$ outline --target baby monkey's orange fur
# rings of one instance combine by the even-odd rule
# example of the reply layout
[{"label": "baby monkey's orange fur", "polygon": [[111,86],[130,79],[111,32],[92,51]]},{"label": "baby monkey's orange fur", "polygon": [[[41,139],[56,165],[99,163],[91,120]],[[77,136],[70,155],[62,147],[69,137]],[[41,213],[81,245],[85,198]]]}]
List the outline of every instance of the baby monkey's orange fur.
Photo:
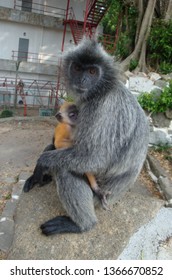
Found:
[{"label": "baby monkey's orange fur", "polygon": [[[59,112],[56,115],[56,117],[59,122],[55,129],[54,136],[54,145],[56,149],[62,149],[71,147],[73,145],[74,135],[76,127],[78,112],[77,108],[75,104],[71,102],[64,102],[64,103],[60,108]],[[108,209],[107,204],[106,195],[110,193],[108,192],[106,193],[102,191],[99,187],[97,183],[94,175],[90,173],[86,173],[87,178],[89,182],[90,186],[95,193],[100,199],[102,203],[102,205],[104,209]]]}]

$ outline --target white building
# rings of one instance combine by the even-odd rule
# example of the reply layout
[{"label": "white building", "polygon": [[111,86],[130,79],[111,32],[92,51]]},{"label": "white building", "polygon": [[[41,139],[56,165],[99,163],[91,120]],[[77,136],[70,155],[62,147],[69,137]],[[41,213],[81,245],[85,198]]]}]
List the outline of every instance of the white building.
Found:
[{"label": "white building", "polygon": [[[63,20],[65,19],[68,0],[0,0],[0,105],[9,104],[13,104],[14,100],[15,82],[18,86],[18,95],[17,104],[27,103],[27,105],[37,105],[41,106],[49,104],[53,104],[53,99],[57,83],[57,66],[59,61],[59,57],[61,53],[64,30]],[[70,5],[73,9],[76,19],[83,21],[85,12],[86,0],[71,0]],[[65,51],[74,41],[70,27],[67,26],[64,45]],[[47,95],[49,98],[42,97]]]}]

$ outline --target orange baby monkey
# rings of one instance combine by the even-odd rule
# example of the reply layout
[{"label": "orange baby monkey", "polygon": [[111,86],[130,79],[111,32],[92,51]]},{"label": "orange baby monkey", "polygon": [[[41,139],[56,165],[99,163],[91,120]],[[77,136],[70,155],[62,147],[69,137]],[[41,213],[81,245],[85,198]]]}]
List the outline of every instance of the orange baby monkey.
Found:
[{"label": "orange baby monkey", "polygon": [[[65,102],[60,108],[58,112],[55,116],[59,122],[55,129],[54,136],[54,145],[56,149],[62,149],[71,147],[73,145],[74,137],[76,126],[78,114],[78,110],[75,104],[71,102]],[[102,191],[102,190],[98,185],[97,183],[94,175],[90,173],[86,173],[87,178],[89,182],[90,186],[94,192],[99,198],[101,201],[103,208],[107,210],[108,209],[107,205],[107,201],[106,196],[110,193],[108,192]]]}]

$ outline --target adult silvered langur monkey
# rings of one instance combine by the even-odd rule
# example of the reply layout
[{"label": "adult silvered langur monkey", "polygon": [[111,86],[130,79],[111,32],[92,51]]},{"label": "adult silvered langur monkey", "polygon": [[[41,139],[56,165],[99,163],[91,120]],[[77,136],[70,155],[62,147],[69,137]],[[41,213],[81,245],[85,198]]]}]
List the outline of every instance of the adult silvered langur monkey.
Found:
[{"label": "adult silvered langur monkey", "polygon": [[113,58],[104,51],[101,45],[94,40],[84,39],[78,46],[71,50],[64,56],[63,65],[63,71],[69,90],[73,92],[77,106],[79,110],[77,122],[77,127],[73,146],[69,148],[61,150],[55,150],[44,152],[38,160],[37,165],[38,169],[43,174],[51,174],[56,181],[59,197],[66,211],[68,216],[59,216],[41,225],[42,232],[47,235],[70,232],[79,233],[90,230],[97,222],[94,208],[96,200],[83,175],[86,173],[90,173],[94,174],[100,188],[110,193],[108,199],[113,202],[117,201],[134,183],[142,167],[146,156],[148,144],[148,125],[147,118],[137,101],[124,85],[119,81],[117,71],[114,65]]}]

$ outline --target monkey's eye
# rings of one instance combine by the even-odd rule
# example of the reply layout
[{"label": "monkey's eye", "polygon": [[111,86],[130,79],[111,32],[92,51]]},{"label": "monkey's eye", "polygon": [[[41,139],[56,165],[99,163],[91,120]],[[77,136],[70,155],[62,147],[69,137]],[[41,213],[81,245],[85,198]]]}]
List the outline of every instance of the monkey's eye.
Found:
[{"label": "monkey's eye", "polygon": [[90,70],[88,70],[91,75],[95,75],[96,73],[96,68],[92,67],[90,68],[88,69]]},{"label": "monkey's eye", "polygon": [[81,70],[81,66],[77,64],[74,65],[74,69],[76,72],[80,72]]},{"label": "monkey's eye", "polygon": [[67,115],[70,117],[72,117],[76,114],[72,112]]}]

